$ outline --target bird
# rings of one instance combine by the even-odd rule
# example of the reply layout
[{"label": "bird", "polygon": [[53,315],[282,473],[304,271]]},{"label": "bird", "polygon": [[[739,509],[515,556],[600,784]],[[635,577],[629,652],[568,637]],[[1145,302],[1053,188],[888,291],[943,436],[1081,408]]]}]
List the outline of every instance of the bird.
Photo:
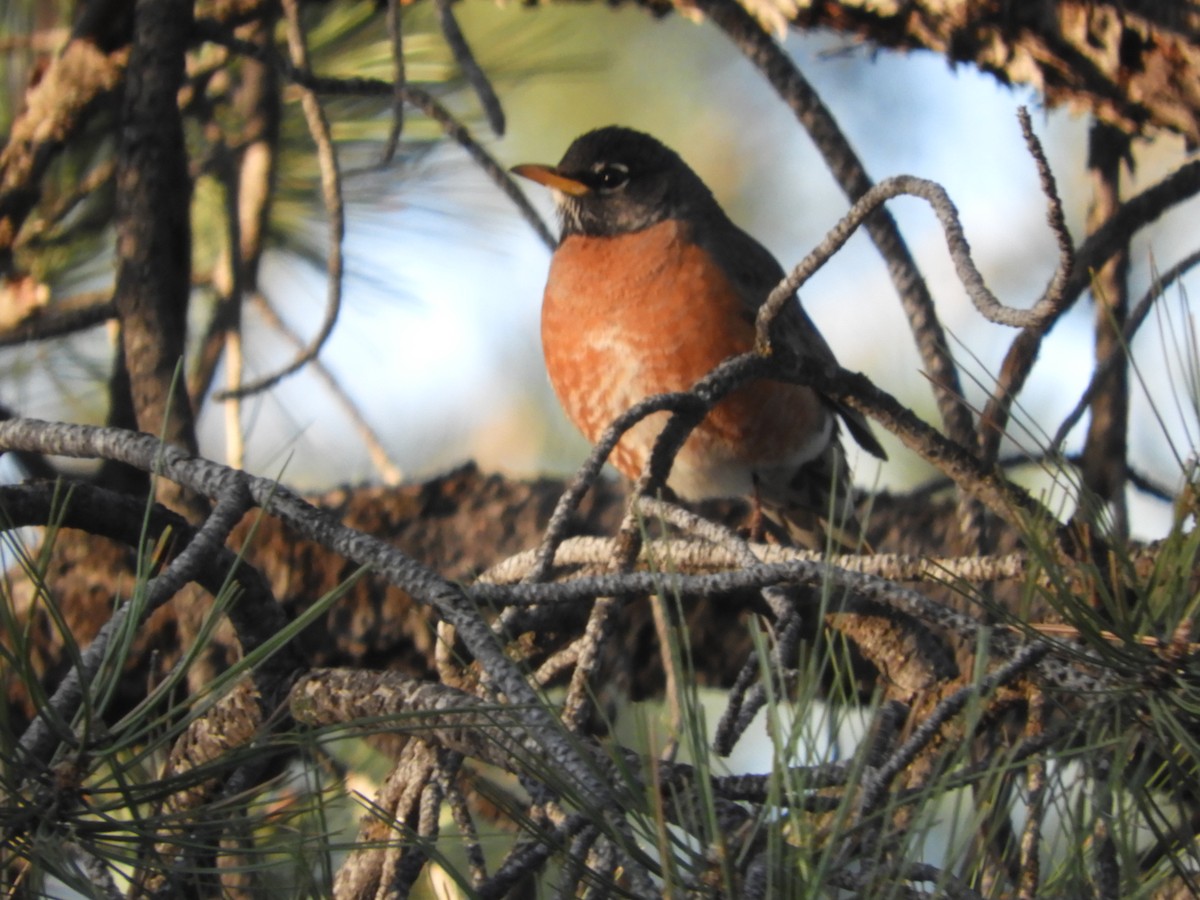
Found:
[{"label": "bird", "polygon": [[[650,135],[616,124],[587,132],[573,141],[557,165],[521,164],[511,172],[551,189],[562,233],[552,256],[541,311],[541,338],[550,384],[568,417],[593,445],[614,419],[648,396],[688,390],[724,360],[754,349],[756,313],[786,273],[764,246],[731,221],[703,181],[677,153]],[[839,523],[854,522],[852,496],[840,438],[842,424],[865,451],[882,460],[887,457],[863,415],[806,386],[764,378],[742,385],[719,401],[690,435],[674,459],[666,486],[683,501],[745,497],[795,545],[821,550],[833,536],[842,547],[860,537]],[[796,298],[785,306],[773,324],[772,345],[785,358],[835,363],[832,351]],[[630,480],[640,475],[669,414],[657,411],[624,433],[610,460]]]}]

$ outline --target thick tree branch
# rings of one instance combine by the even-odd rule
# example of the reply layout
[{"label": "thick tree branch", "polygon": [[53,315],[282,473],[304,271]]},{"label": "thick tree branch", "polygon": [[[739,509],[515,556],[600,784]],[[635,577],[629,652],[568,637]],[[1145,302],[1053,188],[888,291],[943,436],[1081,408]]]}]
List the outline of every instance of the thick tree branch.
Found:
[{"label": "thick tree branch", "polygon": [[24,221],[41,196],[40,183],[50,164],[68,142],[86,123],[90,115],[122,81],[128,48],[103,51],[87,35],[73,37],[37,84],[27,92],[24,109],[11,124],[7,143],[0,152],[0,275],[11,275],[13,244]]},{"label": "thick tree branch", "polygon": [[[176,383],[176,373],[184,354],[191,272],[190,179],[177,91],[184,78],[186,49],[190,34],[192,3],[186,0],[138,0],[118,149],[116,218],[118,269],[114,302],[121,321],[123,352],[138,429],[196,453],[192,408],[183,385]],[[173,486],[164,488],[163,502],[194,519],[203,514],[203,507]]]}]

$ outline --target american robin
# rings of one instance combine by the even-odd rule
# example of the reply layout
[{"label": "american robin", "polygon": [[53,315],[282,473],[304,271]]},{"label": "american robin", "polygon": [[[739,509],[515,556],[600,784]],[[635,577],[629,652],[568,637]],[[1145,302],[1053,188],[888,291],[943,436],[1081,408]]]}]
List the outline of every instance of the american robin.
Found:
[{"label": "american robin", "polygon": [[[769,252],[728,218],[704,183],[676,153],[651,136],[613,125],[576,138],[558,165],[519,165],[512,172],[553,189],[562,235],[551,262],[541,315],[542,342],[550,381],[570,420],[594,443],[616,416],[650,395],[687,390],[725,359],[753,349],[755,313],[786,273]],[[684,500],[750,496],[799,543],[819,546],[827,534],[846,535],[827,524],[848,515],[849,488],[838,433],[839,417],[862,448],[882,459],[887,457],[862,416],[804,386],[764,379],[740,387],[718,403],[685,442],[674,462],[667,485]],[[833,362],[833,353],[798,302],[789,303],[775,321],[773,341],[783,353]],[[613,464],[629,478],[638,477],[669,414],[655,413],[627,432],[614,451]]]}]

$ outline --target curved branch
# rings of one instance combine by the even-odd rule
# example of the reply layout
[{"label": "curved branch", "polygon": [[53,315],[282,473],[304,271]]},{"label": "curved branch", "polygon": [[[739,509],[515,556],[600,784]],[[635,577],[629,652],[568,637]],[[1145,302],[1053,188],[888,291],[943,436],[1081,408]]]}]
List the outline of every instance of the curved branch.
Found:
[{"label": "curved branch", "polygon": [[[819,96],[785,52],[736,0],[696,0],[696,7],[715,23],[762,73],[806,129],[838,185],[853,203],[873,188],[871,180],[856,153]],[[973,433],[970,410],[961,403],[962,389],[957,368],[948,351],[944,332],[938,320],[931,295],[893,219],[885,211],[870,221],[867,229],[885,261],[910,322],[921,357],[931,379],[945,427],[951,438],[965,445]]]},{"label": "curved branch", "polygon": [[[562,733],[551,713],[540,701],[521,670],[498,645],[478,605],[463,589],[400,551],[386,541],[345,527],[330,514],[314,507],[274,481],[236,471],[162,443],[147,435],[120,430],[19,419],[0,423],[0,449],[24,450],[81,458],[108,458],[158,475],[199,493],[219,497],[230,478],[243,479],[255,503],[303,536],[319,542],[349,560],[371,567],[380,577],[409,594],[415,600],[435,608],[454,628],[494,686],[513,707],[521,707],[531,734],[537,742],[537,750],[572,782],[571,788],[605,819],[612,830],[632,847],[636,844],[609,785],[579,754],[577,745]],[[631,873],[639,886],[647,878],[644,872]]]},{"label": "curved branch", "polygon": [[36,308],[31,314],[0,331],[0,347],[17,345],[67,336],[104,324],[116,316],[111,291],[95,291],[81,294],[55,301],[52,306]]},{"label": "curved branch", "polygon": [[[192,580],[202,584],[215,596],[229,575],[240,570],[245,583],[253,587],[257,599],[254,617],[230,613],[236,624],[246,626],[237,630],[248,651],[274,633],[262,633],[262,623],[282,624],[272,620],[270,608],[278,609],[258,574],[240,564],[236,556],[224,548],[224,540],[249,506],[250,497],[239,480],[231,478],[220,495],[217,506],[200,529],[191,529],[182,518],[160,511],[150,516],[150,535],[177,528],[188,543],[162,573],[149,581],[145,603],[122,605],[102,627],[82,655],[79,666],[71,668],[48,703],[56,722],[72,721],[85,690],[109,652],[109,641],[125,627],[125,619],[134,611],[145,618]],[[81,487],[61,510],[54,485],[8,487],[0,490],[0,499],[9,525],[42,525],[54,518],[67,527],[77,527],[139,546],[146,518],[145,503],[100,489]],[[26,761],[36,764],[52,758],[60,735],[44,710],[33,720],[18,744]]]},{"label": "curved branch", "polygon": [[[530,224],[546,246],[551,249],[557,246],[557,240],[552,229],[548,226],[504,166],[500,165],[473,137],[468,129],[429,93],[421,89],[409,86],[404,89],[405,99],[424,114],[439,124],[447,135],[458,143],[465,150],[488,177],[514,204],[523,218]],[[374,94],[376,90],[373,85],[382,83],[362,80],[361,87],[372,86],[368,93]],[[320,81],[328,87],[335,86],[326,80]],[[355,89],[349,93],[361,93]]]},{"label": "curved branch", "polygon": [[499,99],[486,74],[475,58],[474,54],[461,29],[453,12],[450,0],[433,0],[443,35],[468,84],[475,93],[483,108],[489,125],[496,136],[503,136],[506,128],[505,116]]},{"label": "curved branch", "polygon": [[1014,340],[1003,362],[995,393],[981,417],[980,433],[1002,433],[1006,427],[1012,403],[1023,387],[1040,349],[1042,340],[1061,315],[1089,286],[1093,274],[1126,245],[1135,233],[1155,221],[1171,208],[1200,192],[1200,160],[1193,160],[1122,205],[1107,222],[1086,239],[1076,252],[1074,270],[1062,287],[1062,300],[1058,312],[1045,322],[1022,331]]},{"label": "curved branch", "polygon": [[[944,189],[936,182],[912,176],[893,176],[872,187],[851,208],[842,219],[793,271],[789,276],[774,289],[758,312],[756,324],[758,350],[770,355],[770,324],[801,286],[842,247],[855,231],[886,201],[902,195],[918,197],[929,203],[942,227],[949,252],[959,279],[976,309],[989,321],[1008,326],[1030,328],[1042,326],[1057,314],[1059,305],[1057,296],[1048,292],[1029,309],[1020,309],[1004,305],[988,288],[973,260],[956,208]],[[1054,277],[1055,284],[1064,280],[1060,269]]]},{"label": "curved branch", "polygon": [[296,69],[286,60],[279,59],[269,51],[234,36],[216,23],[204,22],[197,30],[206,38],[237,53],[279,66],[285,75],[296,84],[319,93],[344,96],[371,96],[391,99],[394,103],[398,91],[403,100],[437,123],[449,137],[465,149],[494,184],[501,189],[548,247],[553,249],[557,244],[557,238],[504,167],[497,162],[474,138],[469,130],[442,104],[426,91],[407,83],[399,89],[395,83],[369,78],[333,78],[313,75],[310,71]]},{"label": "curved branch", "polygon": [[[321,177],[322,197],[328,219],[327,299],[323,321],[317,333],[310,342],[292,361],[276,372],[235,388],[218,392],[214,396],[215,400],[222,401],[245,397],[269,389],[316,358],[333,332],[341,308],[344,270],[343,248],[345,221],[340,172],[330,126],[323,109],[313,90],[301,85],[301,104],[309,131],[317,148],[317,157]],[[292,68],[297,72],[309,72],[307,47],[299,12],[298,0],[282,0]]]}]

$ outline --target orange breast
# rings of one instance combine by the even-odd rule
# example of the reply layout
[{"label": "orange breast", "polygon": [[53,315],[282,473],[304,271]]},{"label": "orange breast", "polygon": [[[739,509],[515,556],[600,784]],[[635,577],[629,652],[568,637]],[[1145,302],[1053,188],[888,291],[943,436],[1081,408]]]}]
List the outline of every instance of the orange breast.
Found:
[{"label": "orange breast", "polygon": [[[676,222],[667,222],[639,232],[608,238],[568,237],[554,253],[542,311],[542,338],[548,373],[558,398],[575,424],[593,443],[613,419],[639,401],[654,394],[686,390],[725,359],[753,348],[753,308]],[[810,389],[761,380],[738,389],[718,404],[687,442],[677,458],[670,485],[688,499],[749,494],[753,470],[805,463],[823,450],[833,426],[831,413]],[[667,416],[657,413],[628,433],[617,448],[613,462],[627,477],[637,477]]]}]

